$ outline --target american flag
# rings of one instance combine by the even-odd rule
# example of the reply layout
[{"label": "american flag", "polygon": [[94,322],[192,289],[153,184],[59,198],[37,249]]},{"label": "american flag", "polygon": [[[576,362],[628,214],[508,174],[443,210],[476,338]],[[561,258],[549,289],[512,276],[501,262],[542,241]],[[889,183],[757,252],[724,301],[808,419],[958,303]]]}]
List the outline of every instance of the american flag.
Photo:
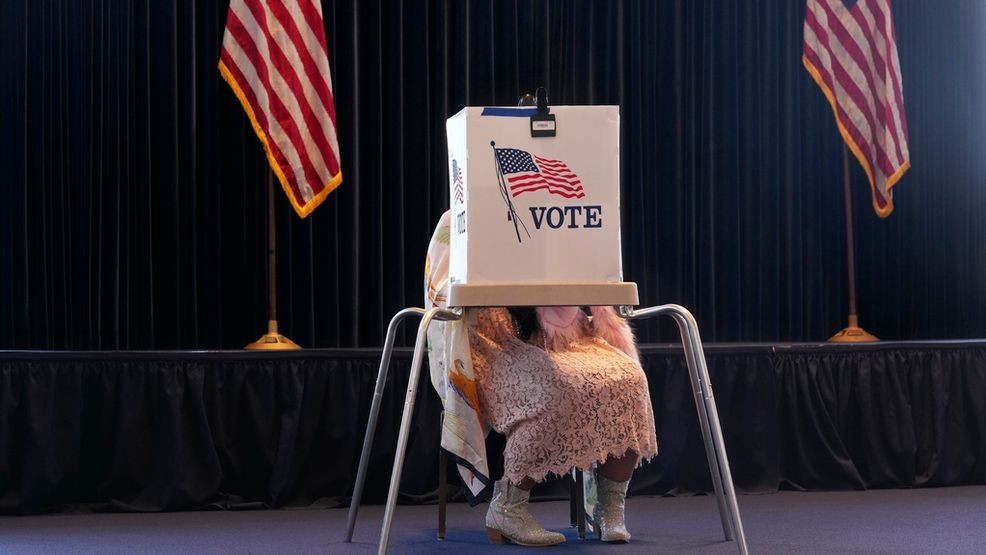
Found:
[{"label": "american flag", "polygon": [[567,198],[584,198],[584,190],[577,175],[562,161],[539,157],[523,150],[508,148],[496,148],[495,152],[501,173],[507,181],[512,197],[527,192],[542,190]]},{"label": "american flag", "polygon": [[320,0],[231,0],[229,8],[219,64],[219,70],[240,101],[265,149],[269,161],[292,205],[300,217],[310,214],[342,180],[331,79]]},{"label": "american flag", "polygon": [[872,189],[874,209],[880,217],[885,217],[893,211],[892,189],[910,165],[907,142],[908,136],[902,93],[902,81],[890,0],[808,0],[804,26],[803,63],[831,104],[840,133],[866,172]]}]

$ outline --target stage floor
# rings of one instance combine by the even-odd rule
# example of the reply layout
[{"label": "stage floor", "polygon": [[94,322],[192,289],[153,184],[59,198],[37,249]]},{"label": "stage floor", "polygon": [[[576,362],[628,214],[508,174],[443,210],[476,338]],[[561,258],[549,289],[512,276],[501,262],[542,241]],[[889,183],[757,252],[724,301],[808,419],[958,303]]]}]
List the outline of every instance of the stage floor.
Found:
[{"label": "stage floor", "polygon": [[[384,507],[374,505],[362,507],[353,544],[342,543],[347,512],[345,508],[247,511],[214,511],[138,514],[64,514],[23,517],[0,517],[0,552],[21,554],[88,553],[166,554],[183,553],[228,554],[374,553]],[[830,492],[787,492],[739,497],[750,553],[806,553],[819,554],[874,553],[898,554],[951,553],[983,553],[986,547],[986,485],[961,487]],[[736,544],[724,542],[713,496],[689,497],[635,497],[628,500],[628,525],[635,538],[629,545],[615,546],[592,540],[578,540],[568,525],[568,504],[561,501],[534,503],[532,511],[547,528],[565,531],[569,542],[551,552],[600,553],[673,553],[736,554]],[[448,539],[444,542],[435,541],[437,507],[432,505],[398,506],[391,537],[391,553],[520,553],[522,548],[488,545],[483,525],[486,504],[471,509],[465,504],[450,505]]]}]

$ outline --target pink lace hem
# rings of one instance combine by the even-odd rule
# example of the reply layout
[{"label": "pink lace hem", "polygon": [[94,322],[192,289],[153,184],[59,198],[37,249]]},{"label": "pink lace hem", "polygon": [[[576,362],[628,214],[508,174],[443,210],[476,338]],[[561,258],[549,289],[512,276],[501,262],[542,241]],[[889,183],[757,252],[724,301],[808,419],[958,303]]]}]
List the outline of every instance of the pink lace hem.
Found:
[{"label": "pink lace hem", "polygon": [[[528,476],[539,481],[551,474],[564,474],[574,467],[587,469],[613,455],[620,456],[632,449],[645,461],[657,454],[655,426],[646,378],[641,367],[631,356],[593,333],[585,315],[579,312],[569,327],[580,331],[577,335],[565,334],[563,349],[555,349],[555,342],[548,348],[520,341],[513,332],[513,322],[505,308],[480,310],[470,340],[483,415],[494,428],[508,437],[504,456],[505,476],[514,482]],[[617,330],[617,337],[627,337],[628,330]]]}]

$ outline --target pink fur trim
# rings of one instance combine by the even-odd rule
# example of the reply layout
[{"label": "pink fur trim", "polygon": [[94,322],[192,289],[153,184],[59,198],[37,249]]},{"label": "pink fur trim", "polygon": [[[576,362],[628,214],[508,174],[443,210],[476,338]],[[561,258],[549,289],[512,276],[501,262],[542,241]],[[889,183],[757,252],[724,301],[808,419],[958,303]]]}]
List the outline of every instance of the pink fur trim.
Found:
[{"label": "pink fur trim", "polygon": [[582,319],[578,317],[582,314],[578,307],[538,307],[536,311],[538,320],[543,336],[545,348],[556,351],[562,350],[582,335]]},{"label": "pink fur trim", "polygon": [[639,364],[640,360],[633,332],[626,320],[620,317],[611,306],[594,306],[590,309],[593,315],[592,322],[593,330],[595,334],[626,354]]}]

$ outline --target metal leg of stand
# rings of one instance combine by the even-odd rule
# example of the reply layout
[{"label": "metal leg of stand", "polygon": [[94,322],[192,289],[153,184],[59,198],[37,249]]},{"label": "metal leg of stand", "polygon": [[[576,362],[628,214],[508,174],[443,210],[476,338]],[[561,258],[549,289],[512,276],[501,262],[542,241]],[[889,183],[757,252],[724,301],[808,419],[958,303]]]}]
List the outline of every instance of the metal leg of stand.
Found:
[{"label": "metal leg of stand", "polygon": [[[724,445],[719,418],[697,325],[692,315],[686,310],[680,307],[680,314],[676,315],[676,320],[681,328],[686,350],[692,353],[691,371],[699,386],[696,399],[697,408],[701,403],[700,415],[704,413],[707,427],[706,435],[710,435],[721,475],[721,487],[724,491],[726,508],[728,508],[732,523],[732,529],[739,544],[740,552],[746,554],[747,548],[729,465]],[[722,499],[719,506],[722,507]]]},{"label": "metal leg of stand", "polygon": [[679,307],[683,313],[678,325],[685,324],[684,329],[688,330],[689,340],[693,354],[696,368],[695,372],[698,376],[708,424],[711,430],[711,434],[721,473],[722,486],[725,491],[725,501],[729,510],[740,553],[746,555],[748,550],[730,469],[722,435],[721,426],[705,358],[697,325],[692,314],[683,308]]},{"label": "metal leg of stand", "polygon": [[[447,456],[445,451],[439,447],[439,462],[438,489],[437,493],[438,501],[438,529],[437,536],[438,540],[443,541],[446,539],[446,522],[447,500]],[[443,410],[439,429],[443,429],[444,412]]]},{"label": "metal leg of stand", "polygon": [[459,319],[461,313],[445,309],[433,308],[426,310],[419,325],[414,351],[405,402],[392,473],[378,550],[378,555],[382,555],[386,553],[391,525],[397,497],[400,479],[409,436],[415,400],[427,337],[427,330],[433,318],[438,317],[444,320]]},{"label": "metal leg of stand", "polygon": [[746,555],[748,551],[726,453],[719,420],[698,328],[694,318],[688,310],[678,305],[664,305],[641,310],[633,310],[625,307],[620,310],[621,315],[627,318],[643,318],[664,314],[672,316],[679,327],[703,436],[724,533],[727,540],[732,540],[735,533],[741,555]]},{"label": "metal leg of stand", "polygon": [[367,468],[382,399],[382,395],[389,371],[389,366],[397,329],[399,325],[406,317],[414,315],[423,315],[426,310],[419,308],[407,308],[400,311],[394,316],[389,324],[377,378],[359,464],[354,491],[348,515],[345,543],[351,542],[365,481]]},{"label": "metal leg of stand", "polygon": [[719,453],[714,442],[708,408],[704,399],[705,391],[704,382],[708,379],[699,368],[704,366],[704,356],[700,348],[696,349],[694,337],[686,319],[679,312],[673,312],[672,316],[678,325],[684,350],[697,413],[698,415],[714,489],[722,523],[725,539],[731,542],[734,538],[733,525],[727,505],[724,493],[723,480],[721,473],[722,461],[725,455]]}]

